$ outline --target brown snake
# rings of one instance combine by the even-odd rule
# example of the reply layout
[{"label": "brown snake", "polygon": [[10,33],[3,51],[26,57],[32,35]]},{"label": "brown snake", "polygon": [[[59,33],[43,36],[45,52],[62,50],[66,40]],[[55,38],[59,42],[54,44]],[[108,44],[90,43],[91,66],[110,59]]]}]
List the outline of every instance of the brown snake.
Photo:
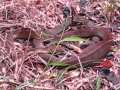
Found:
[{"label": "brown snake", "polygon": [[[106,28],[102,28],[104,27],[98,28],[94,28],[96,27],[92,28],[87,26],[83,27],[81,27],[75,30],[73,29],[70,31],[65,32],[63,37],[69,36],[72,35],[79,35],[80,37],[89,38],[94,37],[92,36],[97,36],[102,40],[94,44],[87,47],[88,48],[83,49],[83,52],[78,54],[80,60],[82,64],[90,64],[95,62],[99,62],[106,54],[108,52],[111,50],[112,42],[112,35],[108,30],[110,29]],[[49,31],[49,34],[51,34],[56,37],[54,38],[59,38],[59,37],[58,33],[64,29],[65,29],[71,24],[70,21],[71,21],[69,17],[68,19],[67,22],[63,22],[62,24],[54,28],[53,30]],[[64,63],[73,65],[74,64],[78,64],[79,62],[78,58],[74,56],[71,56],[71,57],[64,60],[63,61]],[[53,61],[59,61],[59,58],[58,58],[54,56],[52,56],[52,58],[50,54],[46,54],[42,53],[43,54],[39,54],[44,60],[48,61],[50,57],[51,57],[52,62]],[[27,35],[26,34],[26,30],[22,31],[20,31],[16,32],[17,38],[21,38],[19,37],[25,38],[29,36]],[[36,35],[38,34],[31,33],[31,37],[29,38],[37,39],[37,37],[40,37]],[[24,34],[26,35],[23,35]]]}]

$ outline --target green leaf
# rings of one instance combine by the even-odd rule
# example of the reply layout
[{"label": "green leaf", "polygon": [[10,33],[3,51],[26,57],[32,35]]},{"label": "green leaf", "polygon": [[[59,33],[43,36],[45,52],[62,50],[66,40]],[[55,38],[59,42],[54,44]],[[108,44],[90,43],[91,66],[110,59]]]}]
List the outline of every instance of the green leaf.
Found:
[{"label": "green leaf", "polygon": [[48,66],[52,66],[61,67],[65,67],[70,65],[63,63],[65,62],[53,61],[55,62],[51,61],[49,63],[48,61]]},{"label": "green leaf", "polygon": [[86,39],[81,38],[78,36],[68,36],[70,37],[66,37],[59,42],[70,41],[79,41],[77,42],[82,41],[86,41]]}]

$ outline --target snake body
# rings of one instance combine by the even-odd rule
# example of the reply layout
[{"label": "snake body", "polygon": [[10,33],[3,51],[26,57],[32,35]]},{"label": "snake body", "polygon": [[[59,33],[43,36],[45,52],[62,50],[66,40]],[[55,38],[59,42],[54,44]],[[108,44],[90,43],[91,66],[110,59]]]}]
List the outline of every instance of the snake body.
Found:
[{"label": "snake body", "polygon": [[[67,36],[74,35],[79,35],[81,37],[88,38],[92,38],[90,37],[96,36],[100,38],[101,40],[98,42],[92,45],[89,45],[87,48],[83,49],[82,53],[79,53],[78,55],[80,60],[82,64],[89,64],[95,62],[99,62],[106,54],[108,52],[111,50],[112,42],[112,34],[110,33],[108,28],[102,28],[104,27],[96,28],[97,27],[92,28],[88,26],[84,26],[86,27],[82,27],[75,29],[77,30],[72,29],[69,31],[65,32],[63,38]],[[55,39],[59,38],[59,34],[64,28],[64,30],[68,28],[68,27],[71,23],[71,18],[68,18],[67,23],[66,20],[60,25],[55,27],[53,30],[48,31],[50,35],[56,36],[55,37]],[[71,57],[64,60],[63,61],[64,63],[69,64],[78,64],[79,62],[78,58],[74,56],[71,56]],[[25,38],[29,36],[30,30],[27,30],[27,32],[24,31],[26,30],[21,30],[23,31],[17,31],[16,34],[16,38]],[[45,60],[48,61],[50,57],[52,61],[59,61],[59,58],[57,58],[53,56],[51,57],[51,55],[49,54],[42,54],[41,52],[40,56]],[[35,40],[39,38],[39,35],[35,34],[32,30],[31,36],[28,38],[33,39]],[[28,34],[25,34],[26,32]],[[37,49],[39,49],[38,47]],[[22,35],[23,34],[25,35]]]}]

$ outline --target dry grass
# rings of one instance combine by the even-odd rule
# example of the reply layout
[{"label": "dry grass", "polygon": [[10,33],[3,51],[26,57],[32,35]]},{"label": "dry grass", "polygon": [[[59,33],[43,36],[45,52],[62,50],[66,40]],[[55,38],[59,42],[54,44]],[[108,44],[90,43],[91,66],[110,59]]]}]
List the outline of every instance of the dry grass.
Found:
[{"label": "dry grass", "polygon": [[[14,31],[13,25],[14,26],[19,26],[29,28],[32,30],[36,31],[40,31],[41,30],[41,26],[45,28],[46,29],[52,28],[61,23],[63,20],[62,10],[64,6],[68,6],[69,7],[71,6],[75,8],[77,12],[80,10],[79,5],[79,0],[0,0],[0,90],[95,90],[96,86],[96,79],[99,84],[101,82],[100,90],[112,90],[112,88],[116,88],[120,87],[119,83],[114,85],[113,84],[104,78],[102,78],[98,71],[94,70],[93,68],[89,68],[81,69],[78,68],[74,70],[68,71],[67,68],[62,69],[54,68],[47,68],[41,64],[40,63],[41,61],[45,63],[47,63],[43,58],[39,56],[38,52],[27,52],[27,49],[32,48],[30,47],[25,45],[14,41],[10,33]],[[106,0],[90,0],[84,8],[89,12],[93,12],[95,9],[93,6],[101,5],[97,9],[104,15],[107,21],[103,22],[102,21],[99,17],[99,15],[94,17],[91,15],[90,17],[97,21],[96,26],[104,25],[102,26],[107,27],[115,28],[114,39],[118,41],[118,46],[115,46],[114,49],[115,50],[114,55],[115,57],[113,61],[113,66],[111,69],[117,76],[119,79],[120,75],[120,36],[119,31],[120,27],[120,20],[116,19],[120,14],[120,2],[116,1],[118,6],[115,6],[114,8],[110,7],[108,1]],[[112,20],[108,18],[112,16]],[[100,78],[100,81],[97,80],[97,78]],[[115,20],[116,22],[117,23],[113,24]],[[111,12],[115,12],[117,14],[115,14]],[[114,3],[112,3],[113,5],[114,6]],[[118,8],[119,5],[119,10]]]}]

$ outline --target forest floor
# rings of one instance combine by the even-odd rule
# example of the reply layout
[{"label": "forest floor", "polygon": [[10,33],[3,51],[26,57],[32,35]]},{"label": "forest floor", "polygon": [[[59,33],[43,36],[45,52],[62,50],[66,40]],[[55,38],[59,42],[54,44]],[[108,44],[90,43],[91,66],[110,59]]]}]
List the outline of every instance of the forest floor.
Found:
[{"label": "forest floor", "polygon": [[[120,90],[120,0],[0,0],[0,90]],[[84,60],[79,61],[80,56],[77,54],[81,52],[85,50],[78,47],[86,48],[86,45],[91,42],[89,37],[85,39],[78,37],[74,37],[76,36],[65,38],[57,39],[58,34],[60,29],[62,31],[61,37],[64,33],[70,30],[69,24],[71,21],[69,18],[65,23],[65,27],[63,23],[66,17],[70,16],[71,17],[75,15],[81,13],[82,18],[79,21],[79,25],[90,26],[87,29],[100,27],[109,28],[110,35],[113,39],[111,47],[112,49],[104,58],[100,58],[100,62],[94,65],[84,66],[86,63],[83,65]],[[55,59],[59,59],[63,60],[71,56],[75,56],[74,57],[78,58],[78,67],[73,67],[76,66],[71,63],[68,65],[64,63],[54,61]],[[107,33],[106,36],[97,33],[95,34],[101,37],[95,37],[95,41],[99,39],[104,39],[104,37],[108,38]],[[89,51],[84,53],[85,57],[89,57],[88,53],[92,50],[87,50]],[[104,48],[101,47],[96,53],[101,50],[104,54]],[[73,29],[74,30],[77,23],[74,23]],[[55,62],[50,62],[51,59]],[[67,31],[64,29],[67,27]],[[92,49],[94,50],[97,46]]]}]

